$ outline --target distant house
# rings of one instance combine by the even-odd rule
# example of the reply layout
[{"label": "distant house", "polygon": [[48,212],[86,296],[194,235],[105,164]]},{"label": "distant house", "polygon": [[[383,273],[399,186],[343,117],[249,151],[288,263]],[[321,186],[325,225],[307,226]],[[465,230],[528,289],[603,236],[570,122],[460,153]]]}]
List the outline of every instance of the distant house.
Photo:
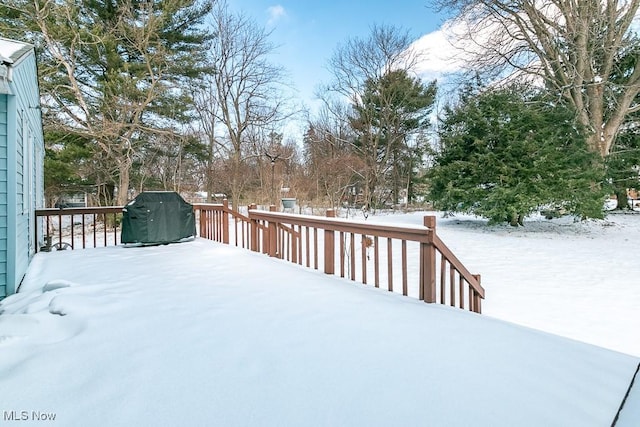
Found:
[{"label": "distant house", "polygon": [[35,209],[43,207],[43,175],[44,145],[35,51],[32,45],[12,40],[0,38],[0,300],[8,295],[15,293],[35,252],[34,236],[36,224]]}]

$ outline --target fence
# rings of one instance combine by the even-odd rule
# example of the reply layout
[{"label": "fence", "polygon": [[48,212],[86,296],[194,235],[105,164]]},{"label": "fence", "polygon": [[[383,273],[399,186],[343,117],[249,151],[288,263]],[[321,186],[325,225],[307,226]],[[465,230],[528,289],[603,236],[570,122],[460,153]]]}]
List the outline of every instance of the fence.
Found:
[{"label": "fence", "polygon": [[[369,222],[357,222],[335,218],[334,211],[327,211],[327,217],[299,215],[275,212],[275,206],[269,211],[257,210],[255,205],[250,205],[246,215],[231,209],[225,200],[222,204],[194,204],[199,237],[258,252],[316,270],[414,297],[429,303],[446,304],[479,313],[485,294],[479,275],[471,274],[461,262],[437,235],[435,216],[425,216],[422,226],[377,225]],[[46,221],[44,250],[71,248],[105,246],[118,244],[120,206],[97,208],[45,209],[36,211],[36,216]]]}]

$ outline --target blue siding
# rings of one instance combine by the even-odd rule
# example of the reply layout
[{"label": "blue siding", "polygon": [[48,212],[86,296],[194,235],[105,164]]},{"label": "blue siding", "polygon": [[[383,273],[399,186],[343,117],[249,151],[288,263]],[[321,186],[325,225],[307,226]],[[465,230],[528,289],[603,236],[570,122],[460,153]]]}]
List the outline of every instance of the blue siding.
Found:
[{"label": "blue siding", "polygon": [[44,201],[42,183],[44,146],[36,68],[35,55],[31,51],[27,56],[16,62],[14,66],[10,85],[13,95],[0,95],[0,122],[4,120],[4,137],[0,128],[0,265],[0,299],[5,295],[15,293],[35,252],[34,236],[35,228],[35,209],[43,207]]},{"label": "blue siding", "polygon": [[28,266],[30,256],[28,251],[29,237],[28,229],[29,227],[29,213],[24,204],[24,177],[25,147],[27,143],[28,126],[29,126],[24,103],[17,97],[17,116],[16,135],[14,152],[15,158],[15,198],[13,201],[15,213],[12,217],[15,221],[15,276],[13,280],[8,283],[8,290],[15,292]]},{"label": "blue siding", "polygon": [[7,223],[6,219],[7,215],[7,127],[7,110],[8,96],[0,93],[0,219],[4,219],[3,224],[0,224],[0,299],[7,295]]}]

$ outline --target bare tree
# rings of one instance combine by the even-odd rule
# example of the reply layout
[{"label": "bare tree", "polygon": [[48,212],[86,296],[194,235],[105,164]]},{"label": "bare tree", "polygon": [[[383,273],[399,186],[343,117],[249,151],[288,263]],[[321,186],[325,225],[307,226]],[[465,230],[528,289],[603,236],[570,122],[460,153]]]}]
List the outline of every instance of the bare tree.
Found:
[{"label": "bare tree", "polygon": [[134,172],[131,183],[137,186],[139,192],[149,189],[182,192],[195,192],[204,186],[202,170],[206,170],[205,163],[207,156],[206,151],[208,147],[201,143],[196,134],[184,134],[176,133],[172,135],[159,134],[152,138],[138,150],[134,159]]},{"label": "bare tree", "polygon": [[[348,106],[343,103],[333,103],[331,107],[325,106],[313,117],[309,119],[307,130],[304,137],[304,151],[307,174],[308,197],[315,200],[319,199],[333,208],[338,207],[342,201],[355,203],[357,194],[356,184],[363,175],[363,164],[361,160],[354,152],[353,140],[355,136],[348,123],[343,118],[348,116]],[[348,196],[352,196],[350,201]]]},{"label": "bare tree", "polygon": [[212,75],[207,75],[203,80],[201,85],[195,85],[191,87],[191,92],[195,108],[195,122],[191,124],[195,129],[192,131],[200,135],[200,139],[207,147],[205,165],[205,180],[204,185],[207,195],[207,202],[213,202],[217,193],[222,193],[221,181],[219,176],[215,171],[220,167],[221,157],[221,148],[226,147],[224,143],[220,141],[221,133],[218,129],[220,124],[218,120],[219,115],[219,105],[216,86]]},{"label": "bare tree", "polygon": [[[456,45],[463,50],[469,71],[482,73],[494,79],[517,76],[542,83],[576,108],[581,123],[592,131],[588,141],[590,149],[604,157],[610,153],[618,132],[628,114],[640,110],[637,96],[640,89],[640,43],[631,25],[638,12],[640,0],[582,0],[578,1],[546,0],[438,0],[439,6],[457,12],[454,28],[458,28]],[[629,58],[634,64],[629,67]]]},{"label": "bare tree", "polygon": [[[374,26],[369,37],[365,39],[351,39],[337,49],[328,63],[334,79],[327,88],[329,93],[333,93],[347,99],[353,109],[348,118],[351,126],[358,135],[354,142],[354,148],[362,160],[364,167],[362,171],[363,194],[365,206],[369,207],[380,195],[376,195],[376,190],[390,169],[389,157],[393,151],[386,149],[393,145],[387,140],[388,134],[383,130],[392,127],[391,123],[382,122],[379,108],[385,105],[374,105],[367,100],[367,94],[378,89],[382,90],[383,77],[400,70],[410,72],[420,60],[420,54],[411,47],[414,40],[407,32],[396,27],[384,26]],[[379,96],[379,100],[391,99],[389,97]]]},{"label": "bare tree", "polygon": [[230,12],[226,4],[222,3],[215,7],[212,13],[212,24],[216,37],[211,53],[214,72],[209,83],[208,102],[216,105],[210,108],[207,120],[213,121],[208,124],[209,143],[217,145],[219,153],[226,159],[230,193],[232,201],[237,204],[247,181],[246,164],[247,160],[256,154],[248,150],[250,130],[257,128],[271,128],[284,119],[290,111],[286,96],[285,73],[283,68],[269,62],[269,57],[275,48],[269,41],[270,34],[243,14]]}]

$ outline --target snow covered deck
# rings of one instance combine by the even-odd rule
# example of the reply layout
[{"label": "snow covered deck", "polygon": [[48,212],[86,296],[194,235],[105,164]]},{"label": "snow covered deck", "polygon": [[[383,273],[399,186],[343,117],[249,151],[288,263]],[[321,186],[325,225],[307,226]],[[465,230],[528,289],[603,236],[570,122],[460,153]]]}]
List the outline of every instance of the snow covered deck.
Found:
[{"label": "snow covered deck", "polygon": [[[0,302],[0,393],[4,420],[34,411],[56,414],[56,425],[72,426],[243,425],[277,426],[290,425],[577,426],[608,426],[613,421],[640,359],[630,356],[450,307],[422,302],[218,243],[200,239],[191,242],[165,246],[137,248],[114,247],[37,254],[19,293]],[[636,386],[616,426],[633,425],[638,408]]]}]

